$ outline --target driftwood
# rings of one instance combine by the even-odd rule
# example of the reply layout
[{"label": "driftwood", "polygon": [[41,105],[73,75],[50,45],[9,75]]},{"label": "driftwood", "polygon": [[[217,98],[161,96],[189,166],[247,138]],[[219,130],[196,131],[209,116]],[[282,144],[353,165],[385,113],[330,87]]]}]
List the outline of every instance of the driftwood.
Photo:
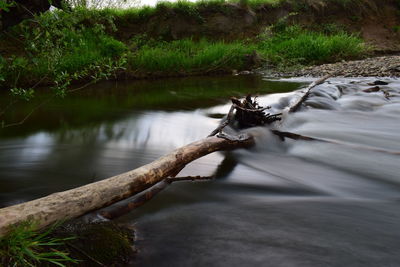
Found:
[{"label": "driftwood", "polygon": [[37,221],[38,225],[38,229],[59,221],[74,218],[95,210],[105,207],[134,195],[143,191],[166,178],[175,176],[189,163],[194,160],[211,153],[217,151],[248,147],[254,144],[254,139],[250,136],[243,136],[242,134],[241,138],[231,139],[217,137],[213,136],[190,144],[178,149],[167,155],[162,157],[151,163],[131,171],[97,182],[63,192],[55,193],[45,197],[20,204],[0,209],[0,236],[4,235],[10,230],[10,226],[15,225],[27,220]]},{"label": "driftwood", "polygon": [[222,133],[223,129],[230,124],[236,124],[234,127],[240,129],[269,124],[275,121],[281,120],[280,116],[283,113],[275,114],[265,113],[265,110],[270,109],[270,107],[263,107],[259,105],[255,98],[251,100],[251,95],[247,95],[245,99],[242,101],[234,97],[231,97],[232,104],[230,109],[227,115],[216,129],[211,132],[209,136],[213,136],[218,133]]}]

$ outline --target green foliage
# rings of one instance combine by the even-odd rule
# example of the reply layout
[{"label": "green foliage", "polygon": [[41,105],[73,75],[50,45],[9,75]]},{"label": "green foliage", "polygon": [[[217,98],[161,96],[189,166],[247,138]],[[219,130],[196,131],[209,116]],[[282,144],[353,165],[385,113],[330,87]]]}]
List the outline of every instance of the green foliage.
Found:
[{"label": "green foliage", "polygon": [[6,71],[7,67],[7,63],[5,59],[0,55],[0,84],[5,81],[5,74],[4,74]]},{"label": "green foliage", "polygon": [[290,25],[289,20],[292,17],[297,15],[298,13],[295,12],[291,12],[291,13],[278,19],[276,23],[271,26],[269,30],[275,33],[285,32]]},{"label": "green foliage", "polygon": [[163,11],[165,10],[172,9],[178,14],[189,17],[198,17],[200,16],[198,8],[198,4],[184,0],[179,0],[176,2],[158,2],[156,6],[156,9]]},{"label": "green foliage", "polygon": [[245,55],[251,53],[254,46],[250,45],[245,45],[241,42],[223,43],[225,42],[211,42],[204,39],[196,42],[190,39],[185,39],[170,42],[160,41],[153,41],[145,42],[142,40],[135,40],[138,49],[132,54],[128,60],[128,66],[134,70],[145,71],[157,71],[170,72],[189,73],[194,71],[207,70],[223,70],[239,69],[243,66]]},{"label": "green foliage", "polygon": [[39,232],[35,230],[36,228],[34,223],[26,222],[15,227],[5,236],[0,239],[0,263],[4,266],[40,266],[44,264],[53,264],[59,266],[66,266],[65,264],[77,263],[77,261],[69,257],[67,253],[59,250],[56,248],[64,245],[66,241],[73,239],[75,237],[59,238],[51,237],[51,234],[58,225],[54,225],[43,232]]},{"label": "green foliage", "polygon": [[260,43],[258,47],[262,54],[271,61],[275,63],[283,63],[283,62],[303,64],[313,64],[334,61],[347,58],[356,57],[362,55],[367,49],[360,38],[343,32],[330,35],[326,35],[322,33],[307,31],[298,26],[289,26],[288,28],[281,32],[273,34],[269,37],[265,37]]},{"label": "green foliage", "polygon": [[[14,29],[14,34],[24,36],[25,57],[9,57],[7,64],[0,64],[4,71],[3,78],[12,89],[12,94],[27,100],[33,96],[32,90],[22,90],[20,85],[38,83],[42,81],[55,82],[53,89],[57,96],[64,96],[68,87],[73,81],[88,78],[108,77],[121,68],[121,60],[125,55],[127,48],[122,42],[116,40],[105,32],[115,30],[112,16],[104,16],[98,12],[76,8],[73,12],[48,12],[34,18],[37,25],[32,28],[32,22],[27,21]],[[110,65],[116,68],[110,69]]]},{"label": "green foliage", "polygon": [[278,6],[285,1],[283,0],[247,0],[247,5],[253,8],[257,8],[257,7],[265,5],[273,7],[277,7]]},{"label": "green foliage", "polygon": [[[14,28],[11,34],[23,37],[23,53],[5,58],[0,57],[0,86],[12,88],[11,95],[29,101],[34,95],[34,88],[26,88],[26,84],[36,86],[42,83],[52,84],[55,96],[64,97],[73,81],[86,81],[95,82],[102,79],[107,79],[126,68],[139,73],[156,72],[162,74],[185,74],[248,68],[245,56],[255,51],[274,64],[312,64],[360,56],[366,48],[360,39],[352,35],[347,34],[334,24],[321,25],[313,31],[303,29],[298,26],[290,26],[290,18],[298,13],[291,13],[280,20],[256,40],[229,42],[185,39],[168,42],[161,40],[153,40],[143,36],[137,36],[127,45],[115,39],[112,34],[116,29],[116,17],[118,17],[118,27],[135,23],[143,23],[152,16],[162,16],[167,13],[171,12],[203,21],[202,14],[208,10],[225,13],[232,9],[226,3],[240,3],[254,7],[262,5],[275,6],[290,0],[249,0],[245,1],[233,0],[205,0],[195,3],[185,1],[171,2],[161,2],[157,6],[125,9],[109,9],[98,10],[75,8],[70,12],[58,11],[45,13],[25,22]],[[302,0],[297,3],[310,5],[321,0]],[[347,4],[351,0],[331,0]]]},{"label": "green foliage", "polygon": [[[203,0],[192,2],[185,0],[180,0],[175,2],[162,1],[158,2],[156,6],[146,6],[123,9],[105,8],[107,9],[99,10],[97,12],[106,16],[118,17],[118,23],[123,23],[127,21],[134,22],[143,22],[150,19],[153,16],[164,16],[166,13],[171,11],[181,15],[193,18],[201,22],[205,21],[201,14],[204,11],[211,12],[209,11],[219,12],[225,14],[229,13],[230,10],[226,4],[233,3],[242,3],[244,0]],[[285,0],[246,0],[246,5],[255,8],[264,5],[277,6]]]},{"label": "green foliage", "polygon": [[17,88],[15,87],[11,89],[10,90],[11,94],[16,97],[22,99],[26,101],[28,101],[34,97],[34,90],[31,88],[25,89],[21,88]]},{"label": "green foliage", "polygon": [[101,10],[97,12],[105,16],[118,17],[118,21],[120,24],[126,21],[144,21],[148,19],[152,16],[156,14],[157,10],[155,7],[146,6],[142,6],[144,7],[138,8],[118,9],[108,8]]},{"label": "green foliage", "polygon": [[[0,11],[2,11],[9,12],[9,8],[15,5],[15,2],[13,1],[0,0]],[[1,17],[1,12],[0,14],[0,19]]]},{"label": "green foliage", "polygon": [[326,23],[324,24],[320,24],[318,28],[317,28],[321,33],[329,35],[345,33],[344,28],[342,25],[340,25],[333,23]]}]

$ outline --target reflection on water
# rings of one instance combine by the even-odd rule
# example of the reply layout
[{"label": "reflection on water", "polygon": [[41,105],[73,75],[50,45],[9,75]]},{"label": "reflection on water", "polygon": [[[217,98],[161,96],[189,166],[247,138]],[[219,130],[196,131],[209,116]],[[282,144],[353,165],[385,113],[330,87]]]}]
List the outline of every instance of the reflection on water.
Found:
[{"label": "reflection on water", "polygon": [[[46,195],[53,192],[68,189],[129,170],[147,163],[170,151],[175,148],[204,137],[217,125],[218,120],[207,117],[203,108],[225,103],[231,95],[239,96],[249,93],[269,93],[297,88],[297,84],[266,81],[259,77],[250,76],[202,77],[119,83],[101,83],[60,100],[54,100],[35,112],[27,122],[20,126],[0,130],[0,206],[2,206]],[[13,122],[21,119],[45,97],[39,94],[37,103],[17,105],[7,114],[6,121]],[[0,99],[2,106],[10,101],[4,94]],[[221,159],[218,154],[212,158]],[[215,160],[210,160],[210,164],[214,165]],[[221,109],[222,114],[228,112]]]},{"label": "reflection on water", "polygon": [[[78,127],[83,127],[89,131],[102,123],[109,122],[114,125],[115,121],[146,111],[162,111],[166,112],[182,110],[192,111],[198,108],[210,107],[226,102],[229,96],[242,96],[248,93],[257,93],[261,94],[285,91],[291,91],[297,88],[297,84],[265,81],[255,76],[227,76],[223,77],[196,77],[177,79],[168,79],[149,81],[121,82],[106,82],[94,85],[84,90],[69,94],[67,98],[61,99],[53,99],[47,104],[35,112],[22,126],[5,129],[0,129],[0,137],[26,135],[44,130],[49,131],[58,131],[74,129]],[[39,93],[34,100],[27,103],[16,103],[12,109],[8,110],[4,119],[6,124],[20,121],[46,98]],[[6,107],[10,101],[8,95],[4,94],[0,96],[0,107]]]},{"label": "reflection on water", "polygon": [[[295,141],[287,139],[283,143],[265,127],[250,129],[257,138],[257,146],[250,150],[240,150],[225,154],[215,153],[194,162],[182,171],[181,175],[216,175],[214,182],[178,183],[168,188],[143,207],[120,219],[137,227],[139,252],[132,266],[255,266],[400,266],[400,210],[399,206],[400,178],[399,171],[400,131],[400,81],[388,79],[389,85],[381,87],[391,95],[387,100],[382,92],[368,93],[362,91],[372,79],[331,79],[330,82],[316,88],[307,103],[308,109],[286,116],[284,122],[273,125],[278,129],[335,142]],[[8,205],[81,185],[141,166],[178,147],[205,136],[219,123],[218,114],[225,114],[230,107],[225,103],[228,96],[256,92],[264,94],[259,100],[262,105],[271,105],[274,113],[295,100],[297,93],[283,93],[299,87],[306,79],[275,82],[249,77],[200,78],[120,84],[116,90],[105,84],[55,103],[39,111],[30,122],[17,129],[2,132],[0,142],[0,205]]]}]

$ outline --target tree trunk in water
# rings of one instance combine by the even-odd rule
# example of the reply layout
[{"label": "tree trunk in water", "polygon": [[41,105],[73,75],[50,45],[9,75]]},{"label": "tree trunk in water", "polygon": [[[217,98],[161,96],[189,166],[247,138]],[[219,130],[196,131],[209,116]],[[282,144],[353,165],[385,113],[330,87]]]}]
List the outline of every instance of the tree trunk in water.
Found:
[{"label": "tree trunk in water", "polygon": [[66,191],[55,193],[45,197],[24,203],[0,209],[0,236],[4,235],[10,230],[10,226],[29,220],[34,221],[38,223],[38,228],[44,227],[58,221],[78,217],[88,212],[102,208],[129,197],[138,193],[161,181],[166,178],[175,176],[189,163],[194,160],[211,153],[217,151],[248,147],[254,144],[254,139],[250,136],[235,140],[216,137],[209,137],[182,147],[165,156],[164,156],[153,162],[136,169],[104,180]]}]

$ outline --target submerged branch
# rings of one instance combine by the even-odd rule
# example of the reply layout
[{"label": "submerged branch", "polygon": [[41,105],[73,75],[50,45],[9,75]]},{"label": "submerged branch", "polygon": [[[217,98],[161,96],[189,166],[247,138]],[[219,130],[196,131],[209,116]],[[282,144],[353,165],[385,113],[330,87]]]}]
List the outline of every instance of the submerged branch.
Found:
[{"label": "submerged branch", "polygon": [[43,100],[40,104],[35,107],[21,120],[17,122],[6,124],[1,127],[3,128],[7,128],[9,127],[21,125],[28,119],[32,116],[34,112],[43,106],[51,100],[49,99]]},{"label": "submerged branch", "polygon": [[166,188],[171,184],[175,182],[188,181],[206,181],[214,179],[212,176],[187,176],[185,177],[173,177],[167,178],[148,189],[140,193],[131,199],[128,200],[106,208],[97,213],[101,216],[106,219],[111,220],[118,218],[143,205],[156,196],[160,192]]},{"label": "submerged branch", "polygon": [[276,135],[283,141],[287,138],[295,140],[310,141],[314,141],[332,144],[344,146],[351,148],[365,150],[383,153],[394,155],[400,155],[400,151],[393,151],[366,146],[348,143],[335,140],[326,139],[307,136],[294,133],[290,132],[286,132],[277,130],[271,130],[272,133]]},{"label": "submerged branch", "polygon": [[[46,99],[44,100],[30,111],[24,118],[19,121],[1,125],[1,128],[8,128],[10,127],[22,125],[24,123],[39,109],[56,97],[56,95],[51,95]],[[69,93],[73,93],[81,90],[97,82],[97,81],[94,80],[81,86],[77,88],[71,89],[67,91]],[[0,116],[4,115],[4,114],[11,106],[17,102],[17,100],[11,102],[10,103],[4,110],[0,111]],[[38,83],[34,85],[31,89],[35,88],[39,83],[38,81]],[[42,77],[41,82],[42,80],[47,77]]]}]

